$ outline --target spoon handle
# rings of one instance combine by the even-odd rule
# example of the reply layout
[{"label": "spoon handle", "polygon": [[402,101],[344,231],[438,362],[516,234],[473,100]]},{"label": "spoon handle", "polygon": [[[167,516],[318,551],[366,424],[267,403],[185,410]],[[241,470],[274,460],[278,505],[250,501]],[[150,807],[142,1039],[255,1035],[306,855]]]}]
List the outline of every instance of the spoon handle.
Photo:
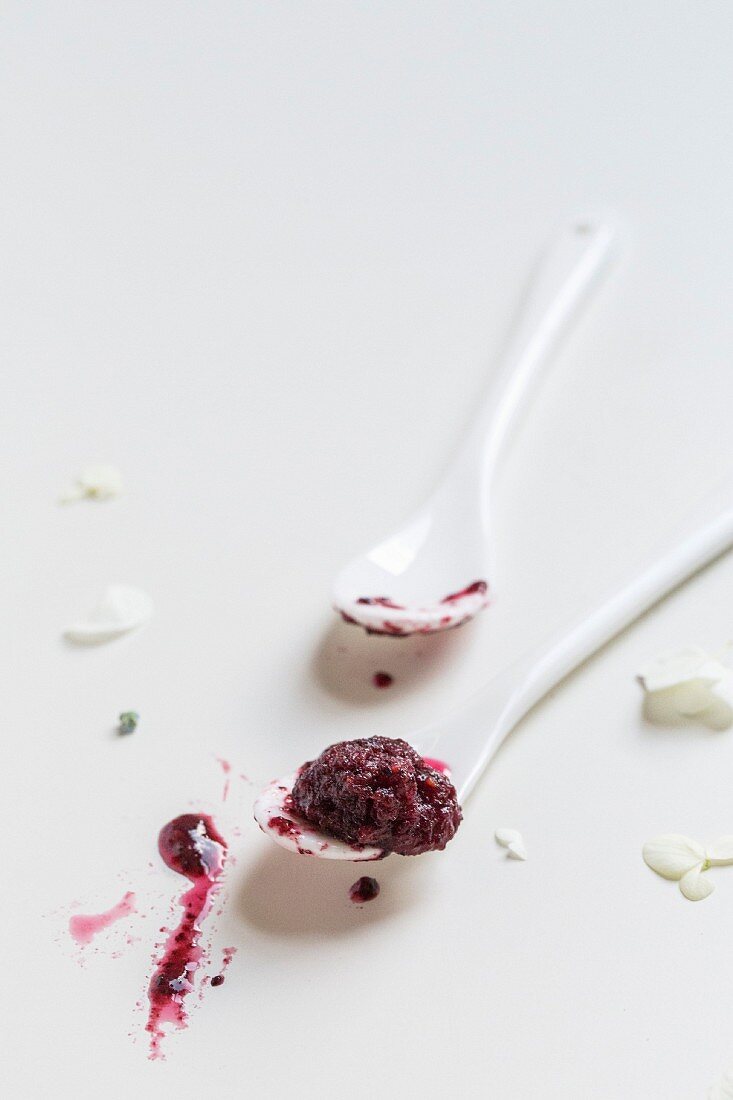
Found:
[{"label": "spoon handle", "polygon": [[609,259],[615,234],[610,222],[576,218],[562,227],[543,256],[533,278],[498,371],[474,423],[441,486],[442,491],[465,494],[468,486],[473,486],[481,503],[484,521],[488,518],[488,499],[491,482],[500,454],[521,411],[562,335],[587,299],[590,291]]},{"label": "spoon handle", "polygon": [[440,757],[450,762],[461,800],[468,795],[501,742],[522,717],[554,686],[603,645],[679,584],[733,545],[733,485],[727,483],[708,506],[703,520],[699,514],[661,548],[626,581],[611,591],[590,610],[560,630],[551,638],[531,648],[517,661],[496,676],[450,719],[432,726],[416,738],[418,750],[427,755]]}]

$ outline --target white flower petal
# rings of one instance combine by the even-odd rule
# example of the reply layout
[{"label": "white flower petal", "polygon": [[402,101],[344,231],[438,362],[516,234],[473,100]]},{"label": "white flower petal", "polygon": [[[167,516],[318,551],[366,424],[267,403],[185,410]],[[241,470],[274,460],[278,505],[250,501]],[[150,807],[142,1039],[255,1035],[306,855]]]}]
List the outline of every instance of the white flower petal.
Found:
[{"label": "white flower petal", "polygon": [[509,856],[517,860],[523,861],[527,859],[527,853],[523,842],[520,838],[520,840],[511,841],[507,846]]},{"label": "white flower petal", "polygon": [[710,690],[712,695],[724,702],[733,709],[733,670],[723,669],[723,673],[711,686]]},{"label": "white flower petal", "polygon": [[73,624],[64,631],[65,635],[69,640],[82,644],[95,644],[113,639],[141,625],[149,619],[152,614],[153,606],[149,596],[138,589],[128,586],[114,585],[106,590],[100,602],[90,613],[87,620]]},{"label": "white flower petal", "polygon": [[107,499],[120,495],[123,489],[122,476],[116,467],[98,464],[85,467],[76,480],[75,485],[69,488],[61,497],[61,502],[66,503],[85,498],[100,500]]},{"label": "white flower petal", "polygon": [[699,647],[690,648],[673,654],[664,655],[650,662],[641,669],[638,675],[638,679],[646,691],[653,692],[676,686],[699,677],[699,670],[708,663],[710,659],[706,653]]},{"label": "white flower petal", "polygon": [[706,849],[706,859],[713,865],[722,865],[733,863],[733,836],[727,835],[717,839],[715,842]]},{"label": "white flower petal", "polygon": [[703,864],[698,864],[683,875],[679,882],[680,890],[689,901],[699,901],[710,895],[715,889],[714,883],[703,871]]},{"label": "white flower petal", "polygon": [[647,702],[653,703],[653,713],[659,713],[668,710],[671,714],[686,717],[693,717],[708,710],[714,702],[711,692],[712,684],[709,680],[694,679],[647,695]]},{"label": "white flower petal", "polygon": [[514,829],[508,828],[498,828],[495,833],[495,839],[503,847],[508,848],[510,844],[522,841],[522,836],[520,832]]},{"label": "white flower petal", "polygon": [[74,502],[83,498],[85,494],[83,490],[80,486],[76,485],[77,486],[71,486],[64,491],[59,498],[59,502],[63,504]]},{"label": "white flower petal", "polygon": [[708,1096],[708,1100],[733,1100],[733,1069],[730,1069],[725,1072],[717,1083],[710,1090]]},{"label": "white flower petal", "polygon": [[687,837],[677,834],[666,834],[651,840],[643,846],[642,855],[648,866],[663,877],[670,879],[679,879],[687,872],[705,860],[705,852],[701,845]]},{"label": "white flower petal", "polygon": [[719,651],[713,655],[715,659],[728,668],[733,668],[733,640],[728,640],[723,645]]},{"label": "white flower petal", "polygon": [[711,728],[724,729],[733,724],[733,669],[697,647],[692,648],[661,658],[646,666],[638,678],[647,693],[645,706],[647,714],[653,721],[674,722],[677,716],[688,717],[703,715],[705,723]]}]

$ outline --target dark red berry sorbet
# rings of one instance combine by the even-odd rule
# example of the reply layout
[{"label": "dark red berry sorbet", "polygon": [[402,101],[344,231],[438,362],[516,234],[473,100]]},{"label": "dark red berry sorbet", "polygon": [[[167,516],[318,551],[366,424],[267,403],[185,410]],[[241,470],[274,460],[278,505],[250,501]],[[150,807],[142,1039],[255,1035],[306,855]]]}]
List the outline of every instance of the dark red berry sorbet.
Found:
[{"label": "dark red berry sorbet", "polygon": [[350,844],[371,845],[402,855],[417,855],[432,850],[442,850],[454,835],[462,819],[455,789],[449,779],[426,764],[423,758],[404,740],[380,737],[339,742],[327,748],[316,760],[306,763],[301,769],[292,791],[294,809],[309,822],[325,832]]}]

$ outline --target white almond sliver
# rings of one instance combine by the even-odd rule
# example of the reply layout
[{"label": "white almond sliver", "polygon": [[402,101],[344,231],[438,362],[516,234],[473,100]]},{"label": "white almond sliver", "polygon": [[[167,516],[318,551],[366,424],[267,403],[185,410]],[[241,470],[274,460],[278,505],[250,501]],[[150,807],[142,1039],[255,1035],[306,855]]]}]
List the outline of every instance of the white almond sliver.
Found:
[{"label": "white almond sliver", "polygon": [[80,644],[96,644],[110,640],[140,626],[152,616],[153,605],[149,596],[140,590],[129,586],[114,585],[106,590],[100,602],[90,613],[87,620],[73,624],[64,631],[65,638]]},{"label": "white almond sliver", "polygon": [[514,829],[508,828],[498,828],[495,832],[495,839],[502,847],[508,847],[511,843],[520,842],[522,841],[522,836],[520,832]]},{"label": "white almond sliver", "polygon": [[527,854],[526,849],[522,840],[517,840],[509,843],[507,846],[509,856],[515,859],[523,861],[527,860]]},{"label": "white almond sliver", "polygon": [[663,877],[674,880],[680,878],[698,864],[705,862],[705,852],[701,845],[687,837],[677,834],[665,834],[648,842],[643,846],[642,855],[648,866]]},{"label": "white almond sliver", "polygon": [[527,854],[522,835],[518,830],[507,828],[498,828],[495,833],[495,839],[500,845],[508,850],[508,855],[513,858],[519,860],[526,860]]}]

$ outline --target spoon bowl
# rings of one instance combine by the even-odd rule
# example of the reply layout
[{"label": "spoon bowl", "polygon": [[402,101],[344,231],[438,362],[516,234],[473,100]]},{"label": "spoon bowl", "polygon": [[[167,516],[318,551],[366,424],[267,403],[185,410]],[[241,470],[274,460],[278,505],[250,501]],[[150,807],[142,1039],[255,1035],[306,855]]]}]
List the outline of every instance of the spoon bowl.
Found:
[{"label": "spoon bowl", "polygon": [[323,859],[357,862],[383,859],[387,853],[382,849],[370,846],[353,845],[325,834],[297,815],[292,807],[292,789],[298,775],[297,771],[282,778],[273,780],[260,794],[254,803],[254,817],[263,832],[283,848],[300,855],[316,856]]},{"label": "spoon bowl", "polygon": [[361,626],[369,632],[395,636],[432,633],[463,625],[491,603],[495,576],[490,502],[495,473],[510,432],[552,358],[558,340],[580,309],[610,256],[614,232],[609,222],[584,218],[571,221],[560,230],[539,265],[503,360],[465,441],[430,499],[404,526],[347,565],[335,580],[331,602],[346,622]]}]

